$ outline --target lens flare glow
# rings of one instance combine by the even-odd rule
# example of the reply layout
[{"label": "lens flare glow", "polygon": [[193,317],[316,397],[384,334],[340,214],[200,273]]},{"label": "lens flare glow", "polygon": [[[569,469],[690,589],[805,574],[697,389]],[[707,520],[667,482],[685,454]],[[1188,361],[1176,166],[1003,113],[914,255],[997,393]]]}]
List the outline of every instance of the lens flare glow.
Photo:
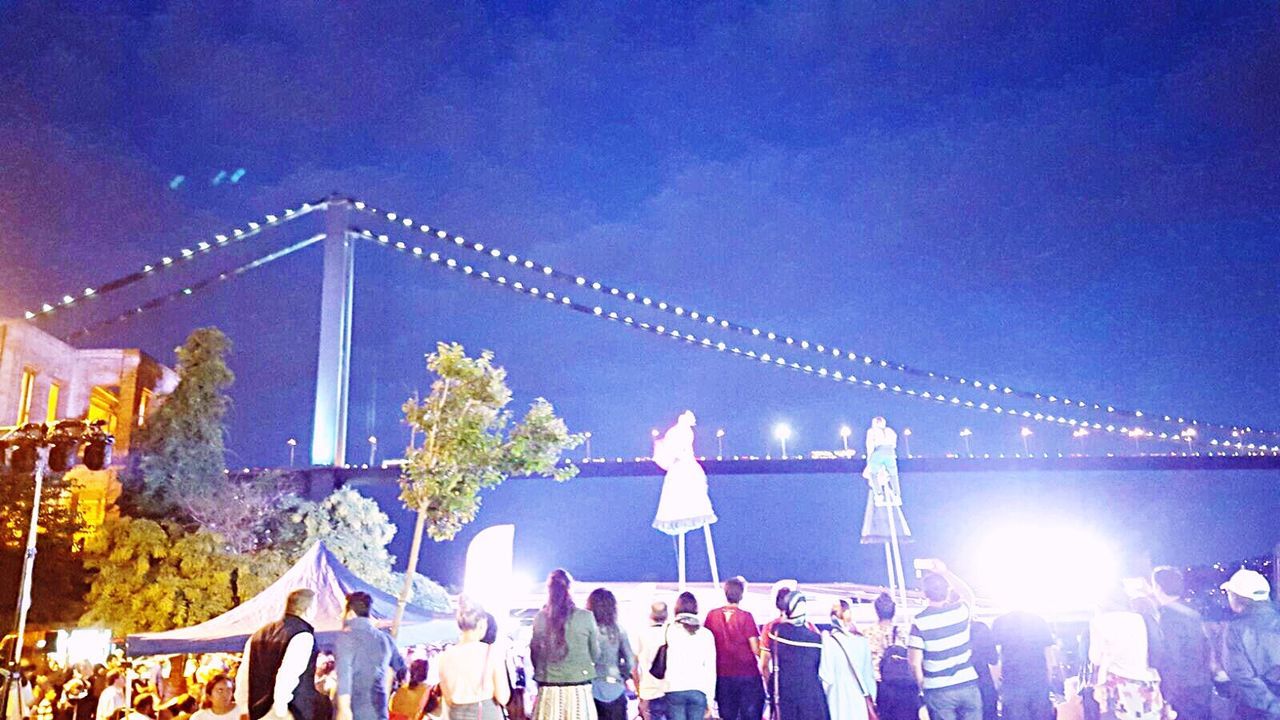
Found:
[{"label": "lens flare glow", "polygon": [[978,538],[968,558],[971,581],[980,597],[988,598],[1001,608],[1026,610],[1049,616],[1093,610],[1119,579],[1119,557],[1115,548],[1096,533],[1078,524],[1051,521],[1045,522],[1026,521],[996,528]]}]

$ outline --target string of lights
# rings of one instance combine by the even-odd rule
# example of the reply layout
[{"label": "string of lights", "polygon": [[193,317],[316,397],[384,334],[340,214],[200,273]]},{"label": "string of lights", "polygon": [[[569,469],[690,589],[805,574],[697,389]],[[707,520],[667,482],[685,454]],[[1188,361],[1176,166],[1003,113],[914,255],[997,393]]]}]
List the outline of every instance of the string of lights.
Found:
[{"label": "string of lights", "polygon": [[193,248],[184,248],[170,256],[165,256],[156,262],[145,265],[139,270],[96,287],[88,287],[75,294],[64,294],[59,301],[43,303],[39,308],[26,311],[23,316],[29,321],[43,320],[55,313],[90,299],[98,298],[133,285],[155,274],[187,263],[197,258],[223,248],[243,242],[269,229],[277,227],[327,207],[328,200],[315,203],[305,203],[297,209],[286,209],[280,214],[267,214],[262,222],[254,221],[248,222],[244,228],[237,227],[227,233],[214,235],[210,241],[198,241]]},{"label": "string of lights", "polygon": [[[1179,434],[1157,433],[1134,427],[1098,423],[1062,415],[1048,415],[1030,410],[991,404],[874,380],[822,366],[815,366],[736,346],[705,336],[699,336],[660,324],[654,324],[596,306],[590,306],[573,301],[568,295],[561,294],[490,272],[402,241],[393,241],[386,235],[356,228],[357,236],[382,246],[392,248],[455,273],[529,297],[552,303],[573,311],[688,345],[720,352],[768,366],[785,369],[859,388],[911,397],[933,403],[1015,417],[1040,423],[1090,429],[1114,435],[1132,437],[1138,432],[1142,438],[1182,443],[1186,439]],[[1280,445],[1269,447],[1249,445],[1250,450],[1280,452]],[[1223,442],[1222,447],[1235,445]]]},{"label": "string of lights", "polygon": [[208,287],[240,276],[323,240],[326,236],[323,232],[237,267],[202,279],[193,284],[151,299],[115,316],[83,327],[67,335],[64,339],[69,341],[78,339],[160,307],[178,299],[190,296],[196,292]]},{"label": "string of lights", "polygon": [[737,323],[717,315],[663,300],[554,268],[548,265],[485,245],[425,224],[418,224],[411,218],[395,212],[380,210],[360,200],[350,199],[350,205],[356,210],[403,226],[440,241],[558,280],[569,282],[580,288],[652,309],[724,331],[733,332],[791,348],[795,351],[846,360],[852,363],[894,371],[910,376],[953,385],[1001,397],[1011,397],[1055,406],[1070,411],[1099,412],[1112,417],[1178,425],[1182,429],[1171,436],[1182,437],[1198,434],[1197,428],[1228,431],[1236,441],[1249,434],[1264,434],[1280,437],[1280,430],[1266,430],[1238,424],[1212,422],[1188,417],[1131,410],[1056,393],[1044,393],[1018,389],[969,377],[931,371],[827,344],[796,338],[787,334]]}]

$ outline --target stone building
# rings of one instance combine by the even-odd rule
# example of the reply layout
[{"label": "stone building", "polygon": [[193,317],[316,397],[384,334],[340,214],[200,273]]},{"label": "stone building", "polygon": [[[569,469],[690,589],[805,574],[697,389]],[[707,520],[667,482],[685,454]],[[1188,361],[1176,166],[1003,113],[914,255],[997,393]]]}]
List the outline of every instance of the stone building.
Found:
[{"label": "stone building", "polygon": [[[63,419],[103,420],[116,439],[115,457],[127,456],[135,430],[146,422],[147,412],[157,398],[172,391],[178,381],[177,373],[137,349],[81,349],[72,346],[22,319],[0,319],[0,436],[12,428],[33,422],[50,424]],[[120,490],[113,469],[95,473],[81,467],[74,471],[79,488],[71,499],[91,525],[99,523]]]}]

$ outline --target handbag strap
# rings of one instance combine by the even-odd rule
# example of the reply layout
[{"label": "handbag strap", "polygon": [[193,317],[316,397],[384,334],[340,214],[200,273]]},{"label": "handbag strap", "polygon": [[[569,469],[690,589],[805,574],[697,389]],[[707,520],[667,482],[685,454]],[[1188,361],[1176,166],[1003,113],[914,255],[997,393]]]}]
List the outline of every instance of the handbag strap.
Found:
[{"label": "handbag strap", "polygon": [[864,697],[870,697],[863,684],[848,652],[843,643],[836,637],[834,631],[828,634],[830,634],[834,643],[839,646],[846,659],[852,674],[859,687],[860,691]]}]

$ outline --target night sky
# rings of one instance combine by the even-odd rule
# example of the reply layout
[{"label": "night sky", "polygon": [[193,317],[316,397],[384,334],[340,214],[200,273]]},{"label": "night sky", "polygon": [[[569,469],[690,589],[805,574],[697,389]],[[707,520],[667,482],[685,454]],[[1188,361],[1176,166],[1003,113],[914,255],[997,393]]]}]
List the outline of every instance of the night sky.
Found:
[{"label": "night sky", "polygon": [[[0,178],[0,315],[9,316],[128,273],[230,229],[336,191],[539,262],[744,324],[941,372],[1128,408],[1280,429],[1280,123],[1280,18],[1273,3],[1032,3],[624,3],[617,10],[586,4],[274,2],[170,3],[0,2]],[[389,449],[407,442],[398,404],[428,383],[422,358],[441,339],[495,351],[521,403],[546,395],[576,430],[591,430],[596,455],[646,454],[650,428],[667,426],[687,406],[700,415],[700,451],[714,454],[713,429],[725,428],[727,453],[765,454],[775,421],[794,426],[793,451],[836,448],[842,422],[860,431],[874,413],[912,430],[913,453],[960,451],[959,428],[972,427],[974,452],[1020,451],[1019,426],[1033,427],[1032,451],[1068,450],[1071,430],[849,387],[676,343],[468,280],[369,244],[358,249],[350,458],[362,462],[371,432]],[[284,464],[287,437],[309,438],[319,303],[320,252],[314,248],[81,340],[80,345],[139,346],[165,362],[190,329],[215,323],[235,341],[231,464]],[[305,219],[43,323],[62,334],[312,234],[320,224]],[[471,263],[476,257],[361,216],[356,222]],[[951,394],[952,388],[883,371],[875,379]],[[603,299],[529,278],[590,306]],[[783,346],[788,361],[819,362]]]}]

